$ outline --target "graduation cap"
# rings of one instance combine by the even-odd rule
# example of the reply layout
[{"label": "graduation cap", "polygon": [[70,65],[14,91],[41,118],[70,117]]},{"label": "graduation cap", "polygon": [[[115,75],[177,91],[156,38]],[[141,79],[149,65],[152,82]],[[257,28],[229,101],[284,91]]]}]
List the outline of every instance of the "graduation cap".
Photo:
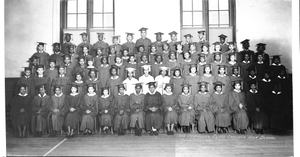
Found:
[{"label": "graduation cap", "polygon": [[49,63],[54,62],[52,63],[56,64],[56,60],[51,58],[49,59],[48,60]]},{"label": "graduation cap", "polygon": [[64,70],[65,66],[63,65],[58,65],[55,67],[59,70],[61,68],[63,68]]},{"label": "graduation cap", "polygon": [[252,84],[253,86],[253,83],[256,87],[257,89],[258,87],[258,82],[255,80],[253,79],[249,81],[248,80],[247,84],[250,88]]},{"label": "graduation cap", "polygon": [[108,93],[110,88],[111,87],[106,86],[105,87],[101,87],[101,92],[103,93],[104,90],[108,90]]},{"label": "graduation cap", "polygon": [[89,68],[89,73],[93,71],[93,73],[94,71],[96,75],[98,71],[96,68]]},{"label": "graduation cap", "polygon": [[39,47],[39,45],[42,45],[43,46],[47,44],[43,42],[37,42]]},{"label": "graduation cap", "polygon": [[37,69],[41,68],[44,69],[44,65],[37,65]]},{"label": "graduation cap", "polygon": [[64,85],[59,84],[55,84],[54,86],[53,84],[53,89],[56,90],[54,89],[59,88],[61,90]]},{"label": "graduation cap", "polygon": [[127,46],[123,46],[121,51],[123,54],[125,50],[126,51],[129,52],[129,48]]},{"label": "graduation cap", "polygon": [[96,34],[98,34],[98,36],[104,36],[105,33],[101,32],[100,32]]},{"label": "graduation cap", "polygon": [[190,88],[188,87],[193,86],[187,83],[184,83],[180,85],[183,87],[187,87]]},{"label": "graduation cap", "polygon": [[246,69],[246,70],[250,72],[251,71],[257,72],[256,71],[256,67],[255,66],[251,66]]},{"label": "graduation cap", "polygon": [[69,33],[65,33],[65,36],[70,36],[70,37],[74,34]]},{"label": "graduation cap", "polygon": [[148,29],[148,28],[143,27],[139,29],[140,32],[145,31],[149,30]]},{"label": "graduation cap", "polygon": [[127,36],[133,36],[135,34],[133,33],[126,32],[125,34],[127,34]]},{"label": "graduation cap", "polygon": [[236,84],[240,84],[241,85],[241,89],[243,89],[243,85],[242,81],[244,81],[241,79],[239,79],[231,81],[233,89]]},{"label": "graduation cap", "polygon": [[202,85],[206,86],[210,83],[203,81],[201,81],[196,83],[200,85],[198,86],[204,86]]},{"label": "graduation cap", "polygon": [[184,35],[185,38],[190,37],[190,38],[194,37],[190,34],[188,34]]},{"label": "graduation cap", "polygon": [[264,43],[260,43],[256,44],[257,47],[261,46],[265,47],[267,45]]},{"label": "graduation cap", "polygon": [[90,61],[94,61],[93,57],[91,56],[86,56],[86,62]]},{"label": "graduation cap", "polygon": [[167,87],[171,87],[172,90],[174,88],[174,84],[168,83],[166,83],[164,89],[165,91]]},{"label": "graduation cap", "polygon": [[124,70],[127,70],[129,72],[133,72],[137,69],[130,67],[129,67]]},{"label": "graduation cap", "polygon": [[71,55],[70,54],[66,54],[62,56],[63,59],[70,58],[71,58]]},{"label": "graduation cap", "polygon": [[205,32],[205,30],[200,30],[198,31],[199,35],[200,33],[204,34]]},{"label": "graduation cap", "polygon": [[78,76],[79,74],[82,78],[83,77],[83,73],[81,72],[76,72],[74,75],[76,79],[77,74]]},{"label": "graduation cap", "polygon": [[211,69],[211,64],[205,64],[204,66],[203,64],[204,68],[206,67],[210,67]]},{"label": "graduation cap", "polygon": [[178,45],[182,45],[182,41],[178,41],[174,44],[177,46]]},{"label": "graduation cap", "polygon": [[56,42],[52,44],[53,47],[58,46],[60,47],[60,43]]},{"label": "graduation cap", "polygon": [[23,67],[25,72],[26,71],[28,70],[31,71],[31,68],[29,67]]},{"label": "graduation cap", "polygon": [[216,41],[218,42],[214,42],[213,44],[214,46],[219,45],[220,45],[220,42]]},{"label": "graduation cap", "polygon": [[34,59],[39,60],[40,57],[38,56],[34,56],[36,55],[33,56],[30,58],[29,59],[27,62],[33,62]]},{"label": "graduation cap", "polygon": [[18,87],[19,90],[22,86],[23,87],[26,89],[28,86],[25,84],[19,84]]},{"label": "graduation cap", "polygon": [[204,42],[206,43],[203,43],[201,47],[203,48],[203,46],[210,47],[210,46],[209,42]]},{"label": "graduation cap", "polygon": [[231,66],[232,71],[233,73],[234,69],[237,69],[239,72],[240,74],[240,66]]},{"label": "graduation cap", "polygon": [[77,88],[78,88],[78,84],[74,83],[69,83],[70,88],[74,87]]},{"label": "graduation cap", "polygon": [[88,90],[89,87],[93,87],[96,91],[97,89],[97,83],[95,82],[90,82],[86,84]]},{"label": "graduation cap", "polygon": [[46,90],[46,84],[39,84],[36,86],[36,90],[40,90],[42,88]]},{"label": "graduation cap", "polygon": [[119,84],[115,86],[118,86],[119,91],[121,89],[125,89],[125,88],[124,84]]},{"label": "graduation cap", "polygon": [[151,70],[151,65],[145,65],[141,66],[144,70],[152,71]]},{"label": "graduation cap", "polygon": [[217,81],[212,84],[215,86],[219,86],[217,85],[221,86],[224,86],[225,84],[224,83],[220,81]]},{"label": "graduation cap", "polygon": [[146,48],[145,47],[143,44],[141,44],[137,46],[138,51],[140,47]]},{"label": "graduation cap", "polygon": [[89,46],[85,44],[80,46],[83,51],[83,48],[85,48],[89,49]]},{"label": "graduation cap", "polygon": [[250,40],[248,39],[246,39],[240,42],[243,44],[243,45],[247,43],[249,43]]},{"label": "graduation cap", "polygon": [[196,46],[196,42],[190,42],[189,45],[189,47],[192,45]]},{"label": "graduation cap", "polygon": [[160,36],[165,34],[161,32],[156,32],[158,33],[153,33],[157,36],[159,36],[160,34]]},{"label": "graduation cap", "polygon": [[89,35],[85,32],[84,32],[79,35],[83,36],[85,36]]},{"label": "graduation cap", "polygon": [[152,86],[156,87],[156,82],[149,82],[147,83],[148,87]]},{"label": "graduation cap", "polygon": [[174,34],[176,35],[179,34],[175,31],[173,31],[168,34],[171,36]]},{"label": "graduation cap", "polygon": [[68,45],[69,50],[70,48],[74,48],[75,50],[76,46],[77,45],[70,44],[72,45]]},{"label": "graduation cap", "polygon": [[112,65],[110,69],[110,70],[115,69],[116,69],[117,71],[121,68],[115,65]]},{"label": "graduation cap", "polygon": [[281,59],[280,58],[281,55],[274,55],[269,57],[273,58],[272,59],[272,63],[276,60],[274,59],[278,59],[280,63]]},{"label": "graduation cap", "polygon": [[79,62],[80,59],[84,59],[85,61],[85,57],[84,56],[80,56],[76,58]]},{"label": "graduation cap", "polygon": [[235,42],[233,41],[227,42],[229,45],[235,45]]},{"label": "graduation cap", "polygon": [[191,64],[187,64],[191,67],[189,68],[195,67],[197,70],[197,64],[193,63],[189,63]]},{"label": "graduation cap", "polygon": [[137,83],[132,85],[135,85],[135,88],[141,89],[142,88],[142,84],[140,83]]},{"label": "graduation cap", "polygon": [[161,53],[158,53],[154,54],[155,58],[159,56],[161,56],[162,58],[163,54]]},{"label": "graduation cap", "polygon": [[218,66],[218,69],[224,68],[225,70],[225,74],[227,70],[227,66],[224,64],[220,64],[216,66]]},{"label": "graduation cap", "polygon": [[165,71],[169,70],[169,67],[163,66],[159,67],[160,70],[164,70]]},{"label": "graduation cap", "polygon": [[217,37],[222,38],[224,38],[224,40],[227,36],[223,34],[222,34]]},{"label": "graduation cap", "polygon": [[181,72],[181,68],[179,66],[176,66],[170,70],[173,71],[180,70]]},{"label": "graduation cap", "polygon": [[135,58],[135,54],[133,53],[129,53],[128,55],[129,57],[134,56]]},{"label": "graduation cap", "polygon": [[115,35],[113,36],[112,37],[113,41],[115,39],[119,39],[120,35]]}]

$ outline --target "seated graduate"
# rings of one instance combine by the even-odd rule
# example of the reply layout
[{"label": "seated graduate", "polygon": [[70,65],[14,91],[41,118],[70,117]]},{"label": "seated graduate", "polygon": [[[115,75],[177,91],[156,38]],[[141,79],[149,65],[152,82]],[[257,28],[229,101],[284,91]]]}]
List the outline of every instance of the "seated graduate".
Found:
[{"label": "seated graduate", "polygon": [[178,55],[177,54],[175,51],[170,51],[169,56],[167,63],[167,66],[171,69],[177,66],[180,66],[180,63],[177,58]]},{"label": "seated graduate", "polygon": [[66,111],[65,110],[65,100],[66,94],[65,96],[63,92],[62,94],[62,85],[55,85],[53,89],[55,94],[52,96],[51,96],[50,100],[51,100],[48,107],[49,113],[48,118],[50,133],[49,137],[55,137],[62,129],[62,128],[64,121]]},{"label": "seated graduate", "polygon": [[77,58],[78,62],[78,66],[75,67],[73,71],[73,75],[75,75],[77,73],[81,73],[82,75],[82,80],[85,81],[87,80],[88,70],[86,67],[86,61],[85,57],[81,56],[80,56]]},{"label": "seated graduate", "polygon": [[94,51],[96,51],[96,56],[94,58],[94,65],[97,69],[102,63],[101,62],[102,55],[104,54],[104,48],[99,48],[101,47],[98,48]]},{"label": "seated graduate", "polygon": [[160,93],[156,91],[155,90],[156,86],[155,83],[157,82],[149,82],[147,84],[149,88],[149,94],[148,92],[145,96],[144,103],[144,110],[146,114],[145,120],[146,126],[146,130],[147,132],[150,131],[150,136],[155,135],[157,136],[159,132],[158,132],[162,125],[163,118],[162,117],[162,97]]},{"label": "seated graduate", "polygon": [[[51,86],[52,86],[52,90],[56,85],[60,85],[62,90],[62,93],[66,95],[70,94],[69,93],[69,84],[71,83],[71,79],[67,76],[65,74],[65,69],[64,65],[61,65],[57,66],[58,73],[59,73],[57,77],[54,79],[53,80]],[[51,95],[53,95],[52,93]]]},{"label": "seated graduate", "polygon": [[254,79],[252,82],[252,80],[248,83],[250,86],[250,90],[248,91],[246,91],[246,96],[245,94],[247,106],[247,112],[251,118],[252,126],[256,134],[260,134],[258,133],[264,134],[263,128],[268,126],[268,119],[265,113],[264,112],[267,108],[266,109],[266,104],[264,100],[263,96],[260,91],[258,91],[257,87],[257,83]]},{"label": "seated graduate", "polygon": [[184,78],[189,74],[190,64],[196,63],[192,61],[190,52],[184,52],[183,55],[183,59],[184,59],[182,63],[180,64],[182,71],[182,77]]},{"label": "seated graduate", "polygon": [[195,113],[193,103],[193,96],[190,92],[190,86],[192,85],[186,84],[182,84],[182,95],[181,93],[178,97],[179,111],[179,123],[184,133],[190,133],[190,126],[192,126],[192,133],[194,130],[194,125]]},{"label": "seated graduate", "polygon": [[163,59],[165,58],[163,58],[161,53],[158,53],[154,55],[155,57],[155,62],[156,63],[152,64],[151,69],[151,74],[154,78],[159,75],[160,67],[165,66],[167,65],[165,64],[163,64]]},{"label": "seated graduate", "polygon": [[74,71],[74,66],[72,64],[71,59],[71,55],[69,54],[67,54],[63,56],[63,64],[65,68],[65,75],[71,79],[70,81],[74,81],[72,79],[73,69]]},{"label": "seated graduate", "polygon": [[[131,53],[133,54],[128,54],[129,57],[128,62],[129,63],[127,63],[125,68],[131,68],[138,69],[138,64],[137,63],[135,54]],[[134,77],[137,79],[140,77],[136,76]]]},{"label": "seated graduate", "polygon": [[49,77],[44,75],[44,65],[37,65],[36,71],[37,69],[37,74],[33,79],[34,87],[36,88],[37,86],[41,84],[45,84],[46,88],[46,92],[49,96],[51,92],[50,86],[51,84],[50,79]]},{"label": "seated graduate", "polygon": [[[33,81],[33,77],[32,76],[30,67],[24,67],[24,71],[22,72],[21,77],[18,81],[17,83],[17,87],[19,87],[19,85],[24,84],[27,86],[28,93],[27,94],[31,96],[35,96],[35,89]],[[20,91],[18,90],[16,90],[17,93],[15,94],[19,94]]]},{"label": "seated graduate", "polygon": [[50,101],[50,96],[45,93],[45,85],[41,84],[36,88],[39,94],[35,95],[33,99],[31,105],[32,107],[31,112],[32,110],[31,125],[31,130],[33,133],[34,137],[41,137],[43,132],[46,131],[47,125],[48,108]]},{"label": "seated graduate", "polygon": [[140,62],[138,62],[138,66],[137,66],[138,68],[136,69],[138,69],[135,74],[136,76],[137,74],[137,78],[138,78],[143,75],[143,68],[140,68],[144,65],[148,65],[150,64],[149,59],[149,55],[145,53],[142,53],[140,56]]},{"label": "seated graduate", "polygon": [[56,61],[56,65],[61,65],[63,63],[62,58],[64,54],[62,53],[61,52],[60,47],[60,43],[56,43],[58,42],[54,43],[53,44],[53,51],[54,53],[48,58],[51,59],[52,59]]},{"label": "seated graduate", "polygon": [[90,83],[86,85],[87,87],[87,92],[84,96],[83,99],[83,103],[81,103],[80,107],[82,114],[82,119],[80,127],[80,131],[83,131],[84,136],[85,135],[92,134],[92,130],[97,126],[93,125],[95,124],[95,117],[97,116],[98,112],[98,106],[99,102],[98,100],[98,96],[96,92],[96,87],[94,83]]},{"label": "seated graduate", "polygon": [[[131,40],[133,40],[134,33],[130,33],[126,32],[127,36],[126,38],[127,42],[122,45],[124,51],[124,47],[128,48],[127,51],[129,53],[135,53],[135,43]],[[125,56],[124,53],[123,56]]]},{"label": "seated graduate", "polygon": [[23,84],[20,84],[18,90],[19,88],[19,94],[15,96],[14,97],[11,102],[11,113],[12,123],[15,129],[19,130],[18,131],[19,138],[23,138],[27,137],[26,132],[27,130],[27,133],[29,129],[28,128],[30,120],[31,114],[31,102],[32,96],[28,95],[27,92],[28,92],[27,85]]},{"label": "seated graduate", "polygon": [[257,71],[257,75],[256,73],[258,80],[259,80],[263,78],[263,72],[268,69],[269,69],[269,65],[264,64],[263,58],[263,54],[258,54],[256,55],[257,59],[257,60],[258,61],[253,64],[255,67]]},{"label": "seated graduate", "polygon": [[211,95],[208,91],[208,82],[198,82],[199,86],[199,90],[197,94],[195,94],[193,103],[194,103],[195,110],[196,114],[196,118],[198,122],[198,131],[199,133],[203,133],[207,131],[208,133],[212,133],[214,132],[215,120],[210,103],[210,99]]},{"label": "seated graduate", "polygon": [[178,63],[180,64],[183,60],[183,52],[187,52],[189,48],[189,44],[184,44],[183,46],[181,41],[176,43],[176,48],[175,46],[176,52],[175,50],[176,54],[176,58]]},{"label": "seated graduate", "polygon": [[162,35],[164,35],[164,33],[158,32],[153,34],[157,35],[156,36],[156,41],[152,43],[151,48],[153,48],[153,46],[156,48],[157,52],[162,53],[163,52],[163,48]]},{"label": "seated graduate", "polygon": [[83,98],[78,92],[78,85],[73,83],[70,84],[70,94],[66,96],[65,104],[66,114],[64,124],[65,127],[67,127],[67,133],[66,137],[68,138],[70,137],[74,137],[74,130],[78,128],[75,127],[80,123],[81,119],[81,111],[80,107],[81,107],[83,102]]},{"label": "seated graduate", "polygon": [[125,135],[126,130],[127,131],[129,123],[129,114],[130,110],[129,103],[129,96],[125,94],[125,88],[123,84],[119,84],[118,87],[118,94],[114,99],[115,113],[114,122],[114,131],[118,133],[118,135]]},{"label": "seated graduate", "polygon": [[129,103],[131,112],[130,113],[130,122],[131,134],[133,129],[135,130],[135,135],[137,136],[141,136],[142,130],[143,129],[144,129],[145,124],[144,120],[145,120],[143,109],[144,111],[144,100],[145,96],[142,92],[142,86],[140,83],[136,83],[138,84],[135,84],[135,92],[130,95],[130,101]]},{"label": "seated graduate", "polygon": [[233,82],[233,86],[234,90],[229,93],[228,104],[229,105],[231,110],[232,110],[233,120],[233,129],[239,134],[245,134],[245,130],[246,130],[249,124],[249,119],[246,111],[247,111],[246,105],[247,106],[245,99],[245,94],[242,90],[242,82],[239,80]]},{"label": "seated graduate", "polygon": [[250,52],[248,52],[246,51],[242,57],[242,62],[240,62],[241,70],[241,74],[243,78],[244,79],[245,79],[249,76],[249,72],[246,70],[250,67],[253,66],[252,60],[255,58],[250,58]]},{"label": "seated graduate", "polygon": [[100,134],[103,130],[105,133],[109,133],[109,128],[111,132],[112,135],[113,133],[113,129],[112,131],[113,124],[114,106],[114,99],[112,95],[111,96],[110,88],[108,87],[102,87],[102,94],[99,98],[98,100],[99,104],[99,126],[100,124],[99,132]]},{"label": "seated graduate", "polygon": [[211,96],[209,101],[212,108],[212,112],[214,113],[215,117],[215,124],[217,128],[217,132],[220,134],[228,132],[228,127],[231,126],[231,111],[228,104],[228,94],[223,92],[221,88],[225,85],[222,82],[218,81],[216,82],[214,82],[214,88],[215,92],[211,94]]}]

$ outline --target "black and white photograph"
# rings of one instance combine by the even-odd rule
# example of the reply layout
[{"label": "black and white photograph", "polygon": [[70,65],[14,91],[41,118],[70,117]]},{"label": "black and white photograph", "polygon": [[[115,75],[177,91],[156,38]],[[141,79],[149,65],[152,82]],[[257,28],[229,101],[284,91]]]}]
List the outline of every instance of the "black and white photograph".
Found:
[{"label": "black and white photograph", "polygon": [[282,156],[289,157],[296,156],[296,121],[298,100],[299,78],[296,74],[299,62],[299,0],[294,0],[4,0],[3,59],[3,75],[2,100],[5,104],[1,109],[3,116],[1,134],[2,144],[1,156],[69,156],[188,157],[211,156],[215,157],[244,156]]}]

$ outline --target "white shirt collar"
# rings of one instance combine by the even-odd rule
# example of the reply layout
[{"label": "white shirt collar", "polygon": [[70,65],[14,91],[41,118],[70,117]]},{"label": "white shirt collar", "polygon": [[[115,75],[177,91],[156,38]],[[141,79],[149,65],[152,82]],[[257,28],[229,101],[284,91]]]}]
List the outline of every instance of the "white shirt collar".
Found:
[{"label": "white shirt collar", "polygon": [[43,77],[43,73],[42,75],[38,75],[39,78],[42,78]]},{"label": "white shirt collar", "polygon": [[267,79],[263,78],[262,81],[267,82],[271,82],[271,79],[265,80]]},{"label": "white shirt collar", "polygon": [[150,95],[154,95],[156,92],[155,90],[154,93],[151,93],[150,91],[148,92]]},{"label": "white shirt collar", "polygon": [[176,62],[178,60],[175,59],[174,61],[170,60],[168,61],[171,62]]},{"label": "white shirt collar", "polygon": [[274,66],[281,66],[280,62],[278,65],[274,63],[271,64]]},{"label": "white shirt collar", "polygon": [[232,65],[236,64],[238,62],[234,61],[229,61],[228,63]]},{"label": "white shirt collar", "polygon": [[242,62],[247,64],[251,62],[249,61],[245,61],[245,60]]},{"label": "white shirt collar", "polygon": [[172,95],[173,93],[174,92],[166,93],[168,92],[163,93],[167,95]]},{"label": "white shirt collar", "polygon": [[110,65],[108,64],[104,64],[106,65],[102,64],[100,66],[104,67],[108,67]]},{"label": "white shirt collar", "polygon": [[213,74],[208,74],[204,73],[206,74],[202,74],[207,77],[211,77],[212,75]]},{"label": "white shirt collar", "polygon": [[95,96],[97,94],[94,92],[92,93],[87,93],[88,96]]},{"label": "white shirt collar", "polygon": [[238,93],[242,92],[241,91],[241,90],[234,89],[233,91],[237,92]]},{"label": "white shirt collar", "polygon": [[249,91],[254,94],[255,94],[259,91],[255,90],[250,89]]},{"label": "white shirt collar", "polygon": [[204,65],[207,63],[205,62],[200,62],[197,64]]},{"label": "white shirt collar", "polygon": [[96,78],[93,80],[91,79],[93,78],[89,78],[90,81],[95,81],[99,80]]},{"label": "white shirt collar", "polygon": [[216,90],[215,93],[216,94],[220,95],[224,93],[223,92],[222,90],[219,94]]},{"label": "white shirt collar", "polygon": [[257,64],[263,64],[265,62],[262,61],[258,61]]},{"label": "white shirt collar", "polygon": [[39,94],[37,95],[40,97],[44,97],[48,94],[44,93],[43,95]]},{"label": "white shirt collar", "polygon": [[71,96],[75,96],[79,94],[80,93],[70,93]]},{"label": "white shirt collar", "polygon": [[66,75],[62,74],[58,76],[63,77]]},{"label": "white shirt collar", "polygon": [[227,75],[226,74],[220,75],[222,74],[218,74],[219,77],[226,77]]},{"label": "white shirt collar", "polygon": [[103,98],[108,98],[110,95],[105,96],[105,95],[100,96]]},{"label": "white shirt collar", "polygon": [[256,75],[252,77],[253,76],[249,75],[249,78],[254,79],[256,78]]},{"label": "white shirt collar", "polygon": [[28,95],[26,92],[23,96],[20,92],[18,95],[24,97]]},{"label": "white shirt collar", "polygon": [[190,59],[186,60],[188,59],[184,59],[185,62],[191,62],[192,61],[191,57]]},{"label": "white shirt collar", "polygon": [[182,94],[182,95],[187,96],[191,95],[190,94],[190,92],[186,94],[185,95],[183,91]]},{"label": "white shirt collar", "polygon": [[203,94],[200,90],[200,92],[197,92],[203,95],[207,94],[207,92],[203,92]]},{"label": "white shirt collar", "polygon": [[242,75],[238,75],[232,74],[233,77],[240,77]]},{"label": "white shirt collar", "polygon": [[80,84],[84,82],[82,80],[80,81],[75,80],[75,83],[79,83]]},{"label": "white shirt collar", "polygon": [[120,66],[122,66],[122,63],[115,63],[115,65]]},{"label": "white shirt collar", "polygon": [[282,93],[283,92],[277,92],[277,93],[274,91],[272,91],[272,93],[278,95]]},{"label": "white shirt collar", "polygon": [[58,95],[57,94],[53,94],[57,97],[60,97],[64,94],[62,93]]},{"label": "white shirt collar", "polygon": [[196,76],[198,74],[194,73],[189,73],[190,76]]},{"label": "white shirt collar", "polygon": [[114,80],[119,78],[119,76],[117,75],[115,76],[111,76],[111,80],[112,78]]},{"label": "white shirt collar", "polygon": [[26,78],[30,78],[30,76],[25,76],[27,75],[23,76]]},{"label": "white shirt collar", "polygon": [[222,61],[223,60],[217,61],[216,60],[213,62],[220,64]]},{"label": "white shirt collar", "polygon": [[[160,62],[159,65],[163,64],[164,63]],[[158,64],[156,61],[155,64]]]},{"label": "white shirt collar", "polygon": [[278,78],[283,79],[287,78],[285,76],[281,77],[282,76],[278,75]]}]

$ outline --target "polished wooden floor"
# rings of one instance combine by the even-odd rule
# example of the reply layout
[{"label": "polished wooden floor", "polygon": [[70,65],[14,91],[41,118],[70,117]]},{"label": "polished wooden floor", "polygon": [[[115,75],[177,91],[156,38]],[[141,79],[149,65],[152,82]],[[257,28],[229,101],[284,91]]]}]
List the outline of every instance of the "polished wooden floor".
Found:
[{"label": "polished wooden floor", "polygon": [[174,156],[183,157],[218,156],[226,157],[231,156],[257,156],[293,156],[293,135],[280,136],[271,134],[257,135],[253,133],[246,133],[245,135],[241,135],[233,133],[225,134],[199,134],[197,133],[185,134],[180,133],[173,136],[169,136],[165,134],[161,134],[158,136],[151,136],[148,134],[143,134],[140,138],[130,134],[124,136],[112,135],[80,135],[70,139],[65,139],[63,135],[53,138],[44,137],[40,138],[35,138],[31,137],[22,139],[17,138],[10,134],[7,135],[7,155],[26,155],[41,156],[45,155],[52,156],[130,156]]}]

